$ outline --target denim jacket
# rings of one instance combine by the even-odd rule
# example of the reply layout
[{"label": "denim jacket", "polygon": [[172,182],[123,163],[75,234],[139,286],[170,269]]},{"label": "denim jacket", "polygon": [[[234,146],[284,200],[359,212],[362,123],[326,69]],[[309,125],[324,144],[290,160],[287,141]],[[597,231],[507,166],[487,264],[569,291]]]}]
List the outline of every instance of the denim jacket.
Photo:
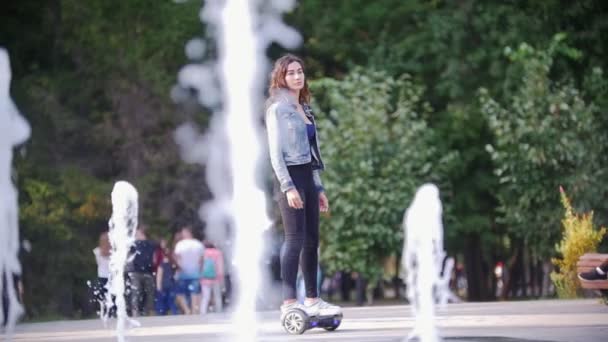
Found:
[{"label": "denim jacket", "polygon": [[[269,148],[269,153],[273,170],[280,184],[280,192],[285,192],[295,187],[287,169],[287,166],[311,163],[313,170],[313,178],[315,186],[319,192],[324,191],[319,172],[325,168],[321,158],[317,133],[311,147],[308,138],[306,124],[298,112],[296,106],[288,94],[284,91],[280,91],[270,99],[266,112],[266,120]],[[314,117],[311,109],[308,104],[301,105],[309,119],[314,123]]]}]

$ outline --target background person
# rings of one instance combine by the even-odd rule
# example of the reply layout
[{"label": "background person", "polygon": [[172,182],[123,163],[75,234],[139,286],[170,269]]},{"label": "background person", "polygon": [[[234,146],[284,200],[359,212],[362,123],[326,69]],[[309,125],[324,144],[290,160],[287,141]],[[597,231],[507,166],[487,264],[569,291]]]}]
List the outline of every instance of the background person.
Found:
[{"label": "background person", "polygon": [[601,265],[590,271],[581,273],[578,274],[578,278],[582,280],[589,281],[607,280],[608,278],[608,259],[606,259]]},{"label": "background person", "polygon": [[204,253],[203,269],[201,281],[202,293],[202,297],[200,310],[201,314],[207,313],[211,298],[213,294],[213,306],[215,312],[221,312],[223,308],[222,295],[222,288],[224,277],[224,261],[223,254],[220,250],[216,248],[214,244],[206,240],[203,243],[205,248]]},{"label": "background person", "polygon": [[157,313],[160,315],[165,315],[170,312],[175,315],[179,312],[176,305],[176,284],[175,280],[176,266],[173,261],[171,250],[168,247],[166,240],[162,239],[160,242],[160,249],[162,252],[160,263],[157,269],[156,278],[156,287],[157,291],[156,302]]},{"label": "background person", "polygon": [[202,243],[193,237],[192,229],[190,226],[186,226],[181,229],[179,242],[176,243],[174,252],[176,264],[178,265],[177,284],[177,293],[176,300],[181,310],[186,314],[192,314],[199,313],[200,297],[201,291],[200,280],[203,262],[204,252],[204,247]]},{"label": "background person", "polygon": [[104,316],[109,309],[109,317],[115,317],[116,308],[114,304],[115,300],[113,295],[112,298],[112,306],[108,309],[106,297],[108,293],[107,285],[110,272],[109,265],[110,259],[111,245],[109,239],[108,232],[104,232],[100,234],[98,241],[98,246],[93,249],[92,251],[95,257],[97,268],[97,278],[92,287],[94,300],[99,303],[100,315]]},{"label": "background person", "polygon": [[153,274],[154,270],[154,253],[157,248],[155,243],[147,239],[146,226],[140,225],[137,229],[135,237],[135,241],[130,251],[130,255],[125,269],[130,283],[131,293],[130,299],[132,316],[147,315],[154,315],[155,281]]}]

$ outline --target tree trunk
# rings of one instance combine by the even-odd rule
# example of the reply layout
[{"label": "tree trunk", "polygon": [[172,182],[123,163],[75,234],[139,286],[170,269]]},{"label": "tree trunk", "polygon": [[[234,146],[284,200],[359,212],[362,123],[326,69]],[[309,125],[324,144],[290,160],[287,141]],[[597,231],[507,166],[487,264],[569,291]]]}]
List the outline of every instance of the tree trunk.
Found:
[{"label": "tree trunk", "polygon": [[532,253],[532,257],[530,265],[531,279],[531,296],[538,298],[542,296],[542,290],[543,290],[542,286],[544,274],[543,264],[540,258],[537,253]]},{"label": "tree trunk", "polygon": [[516,262],[513,267],[513,275],[512,279],[511,296],[513,298],[518,297],[522,294],[521,289],[523,281],[524,255],[523,250],[523,246],[519,250],[518,256]]},{"label": "tree trunk", "polygon": [[528,288],[530,284],[530,267],[531,261],[530,252],[526,245],[524,245],[523,254],[521,265],[522,272],[521,273],[521,280],[522,294],[523,298],[528,297]]},{"label": "tree trunk", "polygon": [[71,282],[67,279],[57,292],[58,310],[61,315],[65,317],[72,317],[74,312],[73,301],[73,288]]},{"label": "tree trunk", "polygon": [[543,264],[539,257],[534,262],[535,268],[534,278],[535,282],[535,297],[539,298],[542,297],[543,289],[543,285],[542,287],[544,277],[544,273]]},{"label": "tree trunk", "polygon": [[517,279],[515,279],[517,276],[517,265],[519,262],[521,251],[521,243],[514,243],[515,247],[511,256],[508,262],[506,262],[503,271],[503,280],[504,284],[501,295],[501,300],[505,300],[509,298],[509,294],[516,283]]},{"label": "tree trunk", "polygon": [[552,272],[553,268],[551,261],[546,260],[542,262],[543,277],[542,278],[542,286],[541,297],[545,297],[550,295],[550,290],[551,284],[550,273]]},{"label": "tree trunk", "polygon": [[61,47],[60,48],[61,40],[62,13],[61,0],[53,0],[50,6],[51,20],[51,28],[53,32],[53,43],[51,49],[51,63],[53,68],[56,68],[59,63]]},{"label": "tree trunk", "polygon": [[363,274],[358,274],[356,279],[355,281],[356,305],[359,306],[363,306],[366,302],[366,301],[371,299],[368,296],[368,285],[367,287],[368,281],[361,275]]},{"label": "tree trunk", "polygon": [[396,299],[400,299],[403,298],[401,292],[402,286],[402,281],[400,277],[402,273],[401,257],[402,257],[401,253],[398,253],[396,258],[395,259],[395,265],[396,273],[394,277],[392,279],[392,284],[394,289],[395,297]]},{"label": "tree trunk", "polygon": [[485,272],[483,271],[481,247],[480,244],[480,238],[478,234],[470,234],[465,237],[465,243],[464,254],[467,282],[467,299],[470,301],[480,301],[488,299],[488,291]]}]

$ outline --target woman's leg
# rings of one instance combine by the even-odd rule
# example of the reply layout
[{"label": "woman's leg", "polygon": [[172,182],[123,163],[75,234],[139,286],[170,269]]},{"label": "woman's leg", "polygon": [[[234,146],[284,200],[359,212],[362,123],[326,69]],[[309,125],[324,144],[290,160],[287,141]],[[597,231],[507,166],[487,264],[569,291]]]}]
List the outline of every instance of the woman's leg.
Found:
[{"label": "woman's leg", "polygon": [[302,269],[305,282],[306,292],[306,298],[304,304],[306,311],[309,315],[337,315],[341,313],[341,307],[326,302],[319,298],[318,287],[318,258],[319,236],[319,195],[313,185],[306,194],[305,202],[306,224],[301,262]]},{"label": "woman's leg", "polygon": [[168,298],[168,310],[170,310],[171,311],[173,315],[177,315],[179,313],[176,300],[176,294],[174,289],[172,288],[166,291],[169,293],[167,294]]},{"label": "woman's leg", "polygon": [[144,315],[150,316],[155,314],[155,294],[156,296],[155,281],[153,275],[149,273],[144,273],[142,278],[144,293],[144,307],[143,311]]},{"label": "woman's leg", "polygon": [[202,314],[206,314],[208,309],[210,299],[211,295],[211,285],[207,284],[203,284],[205,285],[202,285],[202,298],[200,308],[200,313]]},{"label": "woman's leg", "polygon": [[164,293],[165,292],[160,289],[158,289],[155,293],[155,306],[156,314],[159,315],[164,315],[167,313],[166,306],[166,298]]},{"label": "woman's leg", "polygon": [[305,218],[305,210],[300,209],[296,209],[289,207],[285,194],[280,194],[278,202],[279,207],[283,223],[285,237],[280,256],[282,285],[283,301],[293,301],[296,297],[296,282],[299,260],[304,240],[304,228],[306,223]]},{"label": "woman's leg", "polygon": [[191,280],[190,284],[191,290],[191,302],[192,314],[200,314],[201,292],[200,280],[195,278],[195,280]]},{"label": "woman's leg", "polygon": [[131,291],[130,303],[131,307],[132,317],[136,317],[142,315],[142,311],[140,307],[140,303],[143,298],[144,290],[143,278],[143,274],[136,272],[128,272],[128,277],[130,281]]},{"label": "woman's leg", "polygon": [[306,192],[304,203],[305,218],[306,224],[304,232],[304,237],[301,261],[301,265],[306,291],[306,298],[318,298],[318,292],[317,282],[318,260],[319,232],[319,198],[317,190],[313,188]]},{"label": "woman's leg", "polygon": [[93,295],[94,299],[99,305],[101,316],[105,316],[108,310],[106,298],[108,291],[105,286],[108,280],[107,278],[98,278],[94,284],[92,288]]},{"label": "woman's leg", "polygon": [[188,280],[180,279],[179,279],[176,286],[177,290],[177,294],[176,299],[177,304],[181,310],[183,314],[187,315],[191,314],[191,310],[188,304],[187,297],[189,293],[188,286]]},{"label": "woman's leg", "polygon": [[213,285],[214,307],[214,311],[216,312],[220,312],[223,310],[223,306],[221,288],[221,283],[217,282],[213,284]]}]

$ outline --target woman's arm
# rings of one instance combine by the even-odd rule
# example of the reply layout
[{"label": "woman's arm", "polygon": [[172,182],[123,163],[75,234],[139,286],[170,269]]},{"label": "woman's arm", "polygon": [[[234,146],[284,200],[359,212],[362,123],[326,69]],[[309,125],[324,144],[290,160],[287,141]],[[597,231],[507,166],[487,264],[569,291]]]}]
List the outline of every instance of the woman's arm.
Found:
[{"label": "woman's arm", "polygon": [[327,198],[325,194],[324,188],[320,177],[320,170],[313,170],[313,178],[315,186],[319,194],[319,207],[321,212],[328,212],[329,210],[329,203]]},{"label": "woman's arm", "polygon": [[216,263],[218,267],[218,272],[217,277],[218,275],[218,280],[223,283],[224,279],[225,272],[224,271],[224,261],[223,254],[222,252],[218,250],[219,251],[217,255]]},{"label": "woman's arm", "polygon": [[156,275],[156,290],[161,292],[162,286],[163,268],[162,267],[158,267]]},{"label": "woman's arm", "polygon": [[313,178],[315,186],[318,192],[324,192],[324,189],[322,181],[320,175],[320,170],[316,169],[318,170],[313,170]]},{"label": "woman's arm", "polygon": [[277,108],[279,103],[274,103],[266,110],[266,121],[269,149],[269,153],[273,170],[279,181],[280,185],[280,189],[283,193],[295,188],[294,184],[290,176],[284,160],[280,142],[280,135],[279,131],[281,127],[279,122]]}]

